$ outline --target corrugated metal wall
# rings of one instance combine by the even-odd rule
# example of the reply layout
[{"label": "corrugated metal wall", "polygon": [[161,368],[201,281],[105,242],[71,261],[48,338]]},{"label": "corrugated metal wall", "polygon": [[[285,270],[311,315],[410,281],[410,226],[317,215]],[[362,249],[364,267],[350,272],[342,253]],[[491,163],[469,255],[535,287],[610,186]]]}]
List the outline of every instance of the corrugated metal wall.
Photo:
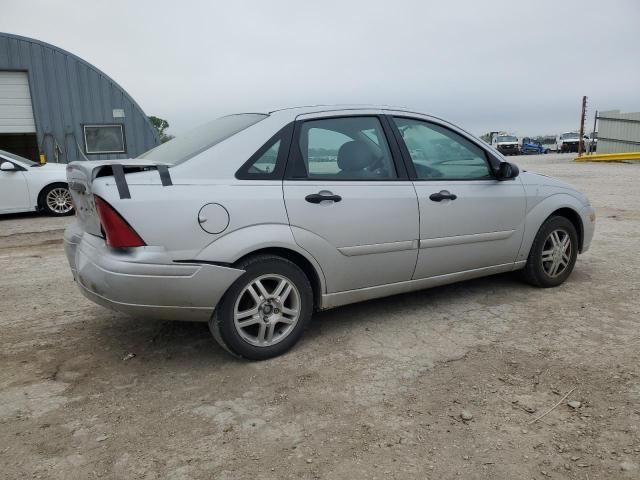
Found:
[{"label": "corrugated metal wall", "polygon": [[618,110],[611,111],[598,112],[598,134],[597,153],[613,153],[636,152],[640,152],[640,112],[626,113],[622,113]]},{"label": "corrugated metal wall", "polygon": [[[49,161],[55,161],[55,150],[59,151],[59,161],[66,163],[84,158],[78,146],[84,151],[83,124],[123,123],[127,148],[127,154],[86,155],[92,160],[135,157],[159,144],[159,137],[140,107],[121,87],[104,73],[78,57],[54,46],[36,40],[0,32],[0,70],[11,71],[26,71],[28,75],[39,147]],[[125,118],[114,118],[114,109],[123,109]]]}]

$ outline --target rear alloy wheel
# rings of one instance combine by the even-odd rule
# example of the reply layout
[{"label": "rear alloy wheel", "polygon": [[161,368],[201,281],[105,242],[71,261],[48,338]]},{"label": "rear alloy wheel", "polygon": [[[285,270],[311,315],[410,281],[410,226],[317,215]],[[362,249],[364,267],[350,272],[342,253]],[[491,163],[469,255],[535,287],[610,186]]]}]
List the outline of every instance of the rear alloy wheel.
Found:
[{"label": "rear alloy wheel", "polygon": [[523,272],[525,280],[532,285],[545,288],[552,287],[562,284],[572,272],[576,261],[578,250],[578,238],[574,225],[566,217],[554,216],[546,220],[539,230],[532,246],[527,263]]},{"label": "rear alloy wheel", "polygon": [[73,214],[74,208],[71,195],[67,186],[62,184],[49,185],[42,193],[40,197],[40,206],[43,211],[52,216],[63,216]]},{"label": "rear alloy wheel", "polygon": [[239,335],[247,342],[258,347],[275,345],[287,337],[295,327],[300,316],[300,295],[297,289],[289,279],[281,275],[273,274],[267,274],[252,280],[237,297],[234,309],[234,325]]},{"label": "rear alloy wheel", "polygon": [[236,267],[246,271],[226,292],[209,324],[215,339],[225,348],[233,354],[253,360],[262,360],[282,354],[294,345],[300,338],[312,314],[313,295],[310,283],[303,271],[293,263],[281,257],[267,255],[250,258]]}]

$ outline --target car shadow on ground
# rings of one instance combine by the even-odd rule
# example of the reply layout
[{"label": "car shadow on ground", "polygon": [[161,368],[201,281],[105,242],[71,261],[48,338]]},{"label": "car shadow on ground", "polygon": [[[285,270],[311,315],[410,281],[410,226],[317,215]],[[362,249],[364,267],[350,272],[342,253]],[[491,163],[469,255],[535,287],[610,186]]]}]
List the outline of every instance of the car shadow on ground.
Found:
[{"label": "car shadow on ground", "polygon": [[316,313],[313,319],[328,324],[341,321],[345,315],[354,316],[365,322],[371,315],[383,310],[389,315],[403,314],[408,308],[428,308],[436,304],[459,304],[471,300],[492,304],[491,297],[498,294],[507,296],[523,289],[523,283],[518,279],[517,274],[510,272],[456,283],[367,301]]},{"label": "car shadow on ground", "polygon": [[4,220],[14,220],[38,218],[45,216],[43,213],[37,212],[28,212],[12,213],[0,214],[0,222]]},{"label": "car shadow on ground", "polygon": [[[409,293],[358,303],[321,312],[316,312],[301,342],[290,353],[300,352],[309,341],[343,335],[346,321],[352,328],[388,318],[392,321],[402,321],[400,317],[410,311],[427,311],[435,306],[462,304],[470,301],[490,305],[516,300],[519,296],[526,296],[530,287],[523,284],[514,273],[507,273]],[[207,324],[202,322],[162,321],[147,319],[136,319],[113,313],[110,321],[99,325],[96,334],[104,343],[107,350],[123,358],[133,353],[140,360],[144,358],[149,361],[190,365],[203,364],[234,364],[247,362],[231,355],[218,345],[212,337]]]}]

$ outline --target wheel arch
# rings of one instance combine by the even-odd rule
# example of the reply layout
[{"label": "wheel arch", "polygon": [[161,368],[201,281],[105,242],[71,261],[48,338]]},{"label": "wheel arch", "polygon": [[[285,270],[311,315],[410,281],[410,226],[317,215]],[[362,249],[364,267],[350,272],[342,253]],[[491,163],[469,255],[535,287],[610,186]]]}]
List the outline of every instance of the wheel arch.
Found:
[{"label": "wheel arch", "polygon": [[544,221],[553,216],[559,216],[567,218],[574,226],[578,235],[578,251],[582,252],[584,237],[584,228],[581,217],[577,211],[572,208],[567,207],[563,207],[556,210],[549,215]]},{"label": "wheel arch", "polygon": [[579,244],[578,252],[582,251],[584,240],[584,225],[579,212],[582,206],[578,199],[566,193],[557,193],[546,198],[535,206],[532,210],[527,213],[525,224],[525,234],[523,240],[517,259],[521,261],[526,260],[537,233],[546,220],[554,215],[566,217],[576,228]]},{"label": "wheel arch", "polygon": [[51,181],[42,186],[41,187],[37,195],[37,209],[43,209],[44,194],[47,189],[51,187],[58,186],[62,186],[68,188],[68,183],[64,181]]},{"label": "wheel arch", "polygon": [[324,291],[322,278],[320,274],[310,260],[300,253],[291,249],[283,247],[266,247],[251,252],[244,255],[234,262],[234,266],[250,257],[265,255],[272,255],[284,258],[290,261],[299,267],[305,274],[311,283],[314,301],[314,309],[319,309],[322,295]]},{"label": "wheel arch", "polygon": [[312,284],[315,304],[319,306],[321,297],[326,291],[326,282],[325,275],[319,263],[311,254],[296,243],[289,225],[281,224],[264,224],[249,226],[232,231],[217,238],[200,252],[194,260],[203,261],[223,262],[229,265],[234,265],[250,256],[265,254],[277,255],[293,262],[306,274]]}]

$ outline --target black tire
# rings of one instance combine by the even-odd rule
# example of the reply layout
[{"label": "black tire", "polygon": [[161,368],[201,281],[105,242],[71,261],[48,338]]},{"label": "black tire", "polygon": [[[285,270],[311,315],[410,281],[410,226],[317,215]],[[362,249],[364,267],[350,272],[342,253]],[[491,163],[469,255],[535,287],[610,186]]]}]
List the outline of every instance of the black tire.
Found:
[{"label": "black tire", "polygon": [[[578,236],[575,228],[572,222],[565,217],[559,216],[552,216],[547,219],[540,228],[533,242],[527,261],[526,265],[522,272],[523,277],[526,282],[534,286],[544,288],[556,287],[564,282],[570,275],[575,265],[578,252]],[[543,262],[543,252],[545,245],[550,246],[549,242],[551,242],[550,235],[556,231],[562,232],[568,236],[570,243],[570,249],[569,260],[566,264],[561,272],[555,276],[550,275],[547,270],[552,266],[552,261],[547,262]]]},{"label": "black tire", "polygon": [[[38,206],[41,211],[50,216],[66,216],[73,215],[75,211],[71,203],[71,196],[67,184],[61,183],[55,183],[45,187],[40,193],[38,197]],[[57,210],[49,206],[48,197],[54,193],[61,190],[65,190],[69,201],[69,208],[67,211],[67,206],[59,205]]]},{"label": "black tire", "polygon": [[[309,280],[303,271],[294,263],[281,257],[273,255],[257,255],[241,262],[235,267],[246,271],[229,288],[217,306],[213,316],[209,322],[210,329],[215,339],[221,346],[234,355],[251,360],[263,360],[279,356],[287,351],[298,342],[311,318],[313,310],[313,291]],[[248,285],[266,275],[275,275],[283,277],[293,285],[299,297],[298,309],[299,313],[297,320],[283,338],[273,345],[261,346],[254,345],[244,338],[236,326],[234,319],[234,313],[237,302],[244,301],[244,297],[239,299]],[[258,329],[263,326],[257,323],[254,329]],[[260,318],[264,314],[261,309]],[[284,331],[288,329],[285,324]],[[280,310],[275,309],[276,314]]]}]

